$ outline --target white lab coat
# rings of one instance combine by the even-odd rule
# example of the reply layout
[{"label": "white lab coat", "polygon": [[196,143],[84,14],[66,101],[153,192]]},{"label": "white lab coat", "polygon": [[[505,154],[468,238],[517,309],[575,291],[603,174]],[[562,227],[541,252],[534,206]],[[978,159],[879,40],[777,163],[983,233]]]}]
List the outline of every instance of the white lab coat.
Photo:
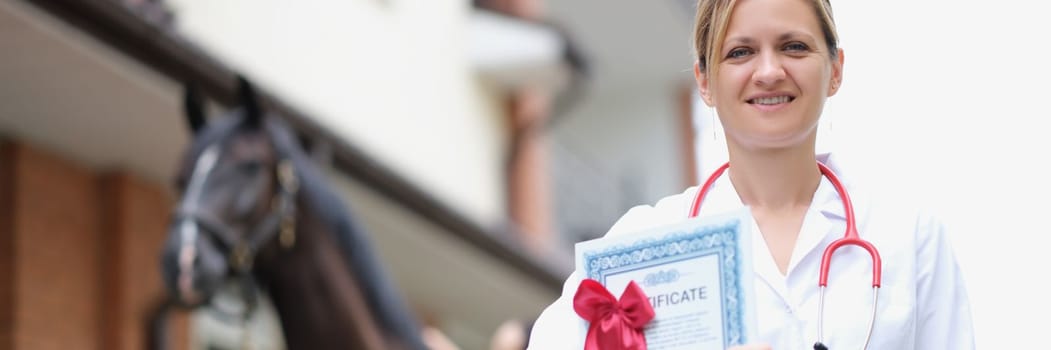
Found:
[{"label": "white lab coat", "polygon": [[[879,291],[878,310],[869,349],[942,349],[965,350],[974,348],[971,314],[962,276],[948,240],[944,225],[931,214],[917,209],[915,201],[898,198],[880,199],[852,185],[847,174],[827,155],[818,155],[843,181],[853,202],[860,236],[876,245],[883,260],[882,287]],[[818,338],[818,272],[822,253],[830,242],[843,236],[845,224],[844,206],[834,188],[827,178],[820,183],[807,212],[785,276],[780,273],[757,227],[753,221],[753,249],[759,342],[769,343],[774,350],[811,349]],[[869,254],[861,248],[849,246],[837,251],[832,261],[825,303],[824,342],[831,349],[859,349],[864,342],[872,306],[871,263]],[[582,344],[579,316],[572,310],[572,299],[581,280],[580,272],[574,272],[565,283],[562,296],[544,310],[535,323],[530,338],[529,350],[550,350],[573,349],[575,344]],[[697,188],[693,187],[680,194],[663,198],[654,206],[643,205],[632,208],[615,223],[606,235],[617,235],[674,223],[686,218]],[[714,184],[701,208],[701,216],[743,208],[742,204],[726,173]]]}]

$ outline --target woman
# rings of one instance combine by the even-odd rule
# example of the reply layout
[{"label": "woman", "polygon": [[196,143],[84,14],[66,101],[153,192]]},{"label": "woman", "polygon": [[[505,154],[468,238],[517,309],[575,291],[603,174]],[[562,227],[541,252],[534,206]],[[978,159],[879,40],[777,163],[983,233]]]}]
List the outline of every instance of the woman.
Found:
[{"label": "woman", "polygon": [[[709,214],[749,207],[753,217],[755,286],[759,339],[752,344],[732,348],[793,350],[813,348],[818,339],[818,269],[825,246],[843,235],[845,224],[843,203],[830,181],[822,175],[815,163],[823,162],[842,178],[854,204],[860,236],[875,245],[884,259],[882,284],[871,339],[866,339],[872,299],[870,255],[862,249],[846,248],[835,253],[825,300],[822,343],[833,349],[861,348],[867,341],[869,349],[974,349],[970,311],[962,277],[940,220],[910,206],[910,200],[879,198],[852,182],[829,154],[815,154],[818,121],[826,99],[836,93],[842,81],[844,53],[838,46],[829,0],[700,0],[694,37],[698,58],[694,71],[702,100],[716,110],[724,127],[730,165],[726,175],[719,178],[705,197],[700,212]],[[536,322],[531,338],[530,350],[569,349],[580,343],[580,319],[572,309],[572,298],[582,277],[576,271],[567,281],[561,298],[548,307]],[[639,206],[627,212],[606,235],[617,235],[685,220],[698,190],[694,188],[663,199],[654,206]]]}]

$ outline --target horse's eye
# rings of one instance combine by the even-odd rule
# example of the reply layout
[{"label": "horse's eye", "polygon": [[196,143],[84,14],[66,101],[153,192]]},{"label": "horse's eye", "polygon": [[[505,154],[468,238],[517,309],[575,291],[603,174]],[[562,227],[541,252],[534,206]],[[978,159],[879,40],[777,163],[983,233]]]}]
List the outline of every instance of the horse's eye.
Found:
[{"label": "horse's eye", "polygon": [[247,161],[238,164],[238,171],[244,174],[255,174],[261,171],[263,167],[262,162],[256,161]]}]

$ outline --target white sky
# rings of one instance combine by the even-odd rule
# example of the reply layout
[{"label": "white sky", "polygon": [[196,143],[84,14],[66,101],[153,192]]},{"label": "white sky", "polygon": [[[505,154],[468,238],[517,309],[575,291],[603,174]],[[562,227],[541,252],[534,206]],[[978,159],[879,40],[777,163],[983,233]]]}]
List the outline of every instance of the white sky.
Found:
[{"label": "white sky", "polygon": [[[971,298],[978,348],[1046,348],[1051,303],[1049,250],[1043,243],[1051,232],[1051,225],[1043,219],[1051,217],[1051,124],[1048,104],[1051,100],[1051,19],[1043,3],[1022,0],[978,1],[923,0],[841,1],[832,1],[846,58],[843,88],[827,104],[819,147],[847,154],[852,166],[879,180],[889,189],[914,191],[939,211],[950,227],[953,242]],[[724,154],[702,154],[704,168]]]},{"label": "white sky", "polygon": [[846,55],[843,93],[830,101],[827,111],[836,146],[880,163],[871,173],[888,176],[888,185],[922,191],[943,214],[952,229],[952,239],[965,276],[972,301],[978,349],[1046,347],[1048,323],[1044,317],[1051,315],[1051,294],[1048,289],[1048,250],[1040,242],[1047,241],[1051,228],[1044,219],[1051,217],[1051,177],[1048,96],[1051,86],[1051,56],[1047,47],[1051,30],[1045,4],[1022,0],[988,1],[894,0],[886,1],[833,1]]}]

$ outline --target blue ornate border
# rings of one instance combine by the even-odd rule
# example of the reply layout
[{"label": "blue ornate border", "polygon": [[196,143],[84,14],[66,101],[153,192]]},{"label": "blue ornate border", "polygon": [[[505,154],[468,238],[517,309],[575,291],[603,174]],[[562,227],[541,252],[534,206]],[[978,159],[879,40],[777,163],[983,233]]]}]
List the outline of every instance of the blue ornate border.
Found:
[{"label": "blue ornate border", "polygon": [[751,275],[746,273],[736,274],[742,264],[737,250],[741,249],[738,239],[740,220],[733,220],[723,225],[700,227],[687,232],[679,231],[669,233],[662,238],[645,238],[628,245],[611,247],[602,251],[583,254],[586,277],[606,284],[606,276],[703,256],[715,254],[719,256],[722,281],[721,289],[724,300],[721,304],[724,322],[724,346],[743,344],[746,329],[739,301],[744,299],[741,279]]}]

